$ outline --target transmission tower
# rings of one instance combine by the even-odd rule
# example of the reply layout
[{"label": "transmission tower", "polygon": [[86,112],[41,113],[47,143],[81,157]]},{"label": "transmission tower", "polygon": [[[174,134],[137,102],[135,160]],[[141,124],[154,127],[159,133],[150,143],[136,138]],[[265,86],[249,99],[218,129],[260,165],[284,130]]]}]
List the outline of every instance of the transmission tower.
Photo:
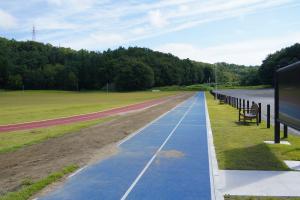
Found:
[{"label": "transmission tower", "polygon": [[32,33],[32,41],[36,41],[36,30],[34,25],[33,24]]}]

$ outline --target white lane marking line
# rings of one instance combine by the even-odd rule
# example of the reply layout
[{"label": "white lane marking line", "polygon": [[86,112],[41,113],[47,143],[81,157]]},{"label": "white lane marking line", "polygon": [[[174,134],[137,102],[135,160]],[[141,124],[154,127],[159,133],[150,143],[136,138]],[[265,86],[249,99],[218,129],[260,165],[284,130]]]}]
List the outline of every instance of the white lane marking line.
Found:
[{"label": "white lane marking line", "polygon": [[80,172],[88,166],[85,166],[79,169],[75,172],[72,174],[67,177],[70,178],[74,176]]},{"label": "white lane marking line", "polygon": [[[139,129],[133,133],[129,135],[123,139],[118,143],[118,147],[119,146],[136,135],[148,127],[153,124],[166,115],[177,108],[185,103],[189,102],[187,101],[189,100],[184,100],[184,101],[180,103],[170,110],[164,113],[157,118],[155,119],[151,122],[147,124],[143,127]],[[193,98],[195,96],[194,94]]]},{"label": "white lane marking line", "polygon": [[170,133],[163,143],[159,148],[148,162],[146,165],[134,181],[122,197],[121,200],[125,200],[135,186],[141,178],[146,171],[157,156],[158,154],[168,141],[172,136],[175,131],[181,123],[187,114],[191,109],[195,103],[197,99],[198,98],[194,97],[195,98],[194,102],[190,105],[188,109],[181,118],[177,124]]}]

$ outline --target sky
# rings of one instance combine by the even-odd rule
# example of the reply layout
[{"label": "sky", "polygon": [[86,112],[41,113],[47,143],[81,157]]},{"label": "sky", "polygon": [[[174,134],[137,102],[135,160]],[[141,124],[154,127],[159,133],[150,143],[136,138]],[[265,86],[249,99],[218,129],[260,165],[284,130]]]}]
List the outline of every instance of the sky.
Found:
[{"label": "sky", "polygon": [[0,37],[19,40],[31,40],[33,25],[36,30],[36,41],[64,47],[69,47],[75,49],[84,49],[96,51],[104,51],[109,48],[114,49],[120,46],[127,47],[131,46],[146,47],[155,50],[175,55],[182,58],[211,63],[222,62],[249,65],[260,65],[262,61],[269,54],[300,41],[300,0],[0,0]]}]

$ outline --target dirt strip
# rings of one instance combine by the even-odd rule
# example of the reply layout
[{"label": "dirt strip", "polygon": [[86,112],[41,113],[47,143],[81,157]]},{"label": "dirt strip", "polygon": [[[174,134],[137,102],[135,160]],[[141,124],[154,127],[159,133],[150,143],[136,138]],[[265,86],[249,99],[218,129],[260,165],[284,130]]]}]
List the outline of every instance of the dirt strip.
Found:
[{"label": "dirt strip", "polygon": [[83,166],[89,163],[103,159],[108,156],[115,154],[118,150],[116,146],[116,143],[131,133],[142,127],[159,116],[172,108],[184,100],[193,95],[193,93],[185,93],[184,95],[172,96],[166,101],[146,109],[128,113],[117,117],[116,119],[91,127],[83,129],[77,132],[71,133],[58,138],[50,139],[44,142],[23,148],[13,152],[0,154],[0,195],[10,191],[18,189],[24,179],[29,179],[34,181],[48,175],[52,172],[59,170],[64,167],[71,164],[76,164],[80,166]]}]

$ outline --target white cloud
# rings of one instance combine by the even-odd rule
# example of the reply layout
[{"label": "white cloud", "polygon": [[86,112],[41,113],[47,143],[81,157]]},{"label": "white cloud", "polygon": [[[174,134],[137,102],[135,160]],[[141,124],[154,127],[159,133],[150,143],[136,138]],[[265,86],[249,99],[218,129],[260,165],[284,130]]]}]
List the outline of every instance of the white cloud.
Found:
[{"label": "white cloud", "polygon": [[47,1],[49,4],[53,4],[57,6],[61,6],[63,4],[63,0],[48,0]]},{"label": "white cloud", "polygon": [[155,11],[150,11],[148,15],[149,16],[149,20],[150,24],[157,28],[161,28],[165,27],[168,23],[165,17],[163,16],[162,15],[160,11],[158,10],[153,10]]},{"label": "white cloud", "polygon": [[17,22],[16,18],[7,12],[4,11],[0,9],[0,28],[7,29],[13,28],[16,27],[17,23]]},{"label": "white cloud", "polygon": [[72,9],[79,10],[83,10],[89,8],[96,3],[96,0],[47,0],[47,1],[50,5],[54,5],[59,7],[63,7],[67,10],[71,8]]},{"label": "white cloud", "polygon": [[300,42],[300,32],[292,33],[278,37],[262,38],[246,41],[231,43],[203,48],[196,46],[192,44],[184,43],[174,43],[162,45],[155,48],[156,50],[164,52],[169,53],[169,52],[181,58],[188,58],[199,61],[212,63],[225,61],[224,62],[240,64],[249,65],[260,65],[262,61],[267,55],[276,51],[280,49],[291,45],[297,42]]},{"label": "white cloud", "polygon": [[[241,18],[251,13],[263,11],[276,7],[296,4],[297,0],[249,0],[245,1],[237,0],[211,0],[207,1],[191,0],[162,0],[141,2],[137,1],[85,0],[47,0],[48,5],[42,8],[38,15],[30,15],[20,21],[18,29],[21,32],[27,32],[34,23],[38,31],[37,38],[44,42],[55,41],[62,41],[61,44],[66,44],[73,48],[90,48],[94,49],[96,40],[99,48],[107,47],[109,45],[121,45],[127,43],[150,38],[169,33],[198,26],[204,23],[232,18]],[[15,5],[17,13],[27,13],[27,10],[23,11],[21,6]],[[26,0],[30,2],[30,6],[34,8],[34,4],[41,1],[35,0]],[[79,47],[78,44],[87,45]],[[11,5],[16,4],[12,2]]]},{"label": "white cloud", "polygon": [[110,45],[114,45],[122,42],[124,39],[120,34],[112,33],[105,33],[107,34],[99,33],[95,33],[97,34],[92,34],[91,37],[92,39],[101,44]]},{"label": "white cloud", "polygon": [[100,33],[94,33],[84,38],[78,38],[78,37],[66,39],[60,39],[62,40],[56,42],[60,43],[62,46],[71,47],[78,50],[80,49],[99,50],[99,48],[105,49],[119,46],[125,41],[124,37],[120,34],[110,33],[102,33],[98,32]]},{"label": "white cloud", "polygon": [[147,30],[145,29],[147,28],[141,27],[137,27],[139,28],[134,28],[131,32],[135,35],[141,35],[145,34]]}]

